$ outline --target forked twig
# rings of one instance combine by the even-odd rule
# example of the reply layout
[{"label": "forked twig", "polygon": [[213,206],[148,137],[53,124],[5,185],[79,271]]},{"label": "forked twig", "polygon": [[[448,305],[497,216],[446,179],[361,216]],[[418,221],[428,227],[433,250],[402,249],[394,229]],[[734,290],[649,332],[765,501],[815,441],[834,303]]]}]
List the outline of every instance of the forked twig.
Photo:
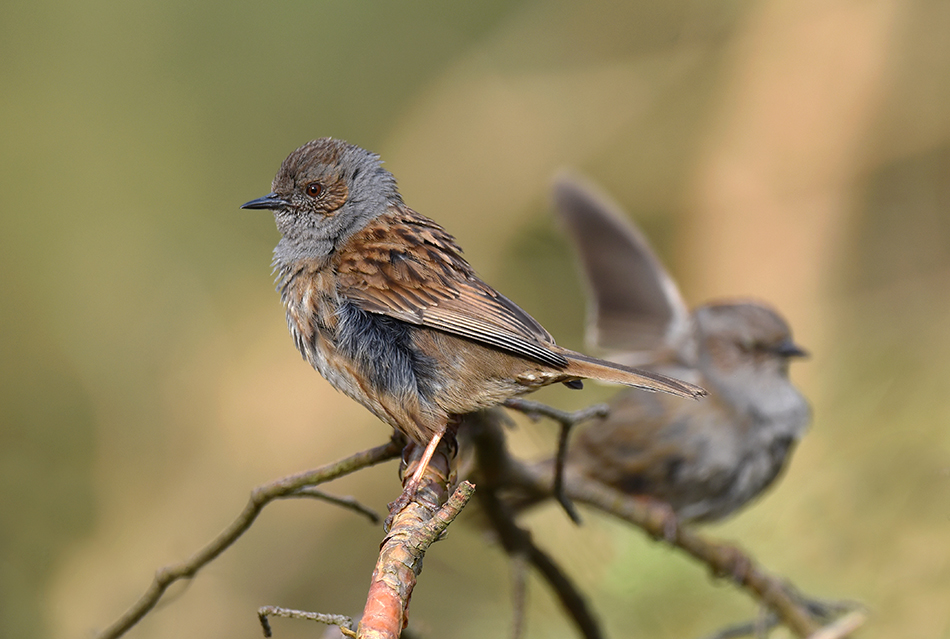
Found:
[{"label": "forked twig", "polygon": [[564,474],[570,433],[573,427],[589,420],[606,417],[609,413],[609,407],[605,404],[598,404],[573,412],[563,411],[538,402],[517,398],[512,398],[503,403],[506,407],[523,413],[535,419],[542,416],[551,419],[559,424],[559,433],[558,444],[555,460],[554,475],[552,493],[554,498],[562,507],[571,520],[576,524],[580,524],[582,520],[573,504],[564,492]]},{"label": "forked twig", "polygon": [[185,561],[164,567],[156,571],[152,584],[137,602],[115,622],[98,635],[99,639],[114,639],[121,636],[153,609],[169,586],[179,580],[193,577],[199,570],[213,560],[237,540],[253,523],[264,507],[275,499],[291,497],[302,488],[321,484],[356,471],[397,457],[402,449],[402,441],[394,439],[386,444],[370,449],[316,469],[293,475],[262,485],[254,489],[246,506],[237,518],[212,541]]}]

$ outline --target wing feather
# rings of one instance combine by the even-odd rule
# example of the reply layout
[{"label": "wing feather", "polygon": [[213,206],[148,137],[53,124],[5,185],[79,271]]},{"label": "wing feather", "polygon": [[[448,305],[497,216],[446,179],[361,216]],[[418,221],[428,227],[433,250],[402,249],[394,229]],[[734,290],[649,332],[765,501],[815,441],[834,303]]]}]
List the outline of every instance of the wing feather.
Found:
[{"label": "wing feather", "polygon": [[526,312],[478,278],[453,238],[437,224],[407,208],[393,208],[390,212],[375,219],[350,239],[336,266],[342,294],[366,311],[387,315],[406,322],[439,330],[494,347],[558,368],[567,366],[567,360],[552,348],[554,341],[550,334]]},{"label": "wing feather", "polygon": [[659,350],[665,347],[679,348],[690,332],[689,311],[674,280],[667,272],[642,233],[617,204],[595,186],[578,176],[562,173],[554,182],[554,198],[557,212],[563,221],[575,247],[588,284],[589,302],[588,342],[603,349],[622,352]]}]

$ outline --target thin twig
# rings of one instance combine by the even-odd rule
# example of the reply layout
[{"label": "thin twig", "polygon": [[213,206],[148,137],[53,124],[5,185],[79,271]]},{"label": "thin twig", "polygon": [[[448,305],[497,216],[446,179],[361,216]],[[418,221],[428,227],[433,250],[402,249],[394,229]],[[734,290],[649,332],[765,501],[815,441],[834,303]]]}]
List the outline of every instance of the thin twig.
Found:
[{"label": "thin twig", "polygon": [[[491,420],[492,411],[484,411],[467,417],[463,425],[469,428],[469,435],[476,449],[480,488],[477,499],[506,552],[510,556],[522,559],[532,565],[548,583],[568,615],[585,639],[600,639],[603,635],[597,620],[582,594],[551,557],[534,543],[529,532],[518,526],[510,509],[497,495],[498,482],[505,476],[505,469],[508,459],[503,432]],[[514,634],[517,638],[522,623],[523,609],[519,609],[519,600],[523,603],[524,595],[515,590]]]},{"label": "thin twig", "polygon": [[276,617],[311,620],[328,625],[338,626],[344,636],[353,638],[357,636],[353,629],[353,621],[350,617],[344,616],[302,611],[273,606],[263,606],[258,611],[258,615],[265,637],[272,637],[272,632],[268,617]]},{"label": "thin twig", "polygon": [[307,497],[325,501],[362,515],[369,519],[371,523],[376,524],[380,523],[381,519],[378,513],[362,504],[353,497],[342,497],[331,495],[314,487],[305,487],[297,490],[290,494],[282,496],[282,498]]},{"label": "thin twig", "polygon": [[373,448],[319,468],[282,478],[255,488],[252,492],[248,503],[238,517],[212,541],[186,560],[157,570],[152,584],[137,602],[114,623],[98,635],[99,639],[115,639],[121,636],[145,616],[158,602],[169,586],[179,580],[193,577],[199,570],[213,560],[237,540],[253,523],[264,507],[273,500],[288,496],[304,487],[320,484],[387,460],[397,457],[402,449],[402,443],[395,439],[384,445]]},{"label": "thin twig", "polygon": [[737,639],[741,637],[748,637],[753,636],[763,628],[767,631],[780,624],[777,616],[770,613],[764,621],[758,619],[730,625],[702,638],[705,639]]},{"label": "thin twig", "polygon": [[597,404],[572,412],[564,411],[539,402],[518,398],[510,398],[503,403],[505,407],[535,418],[546,417],[556,422],[573,426],[594,419],[603,418],[609,415],[609,406],[604,403]]},{"label": "thin twig", "polygon": [[790,583],[786,582],[784,588],[787,594],[802,607],[807,610],[812,617],[822,623],[826,624],[847,613],[858,610],[864,610],[864,606],[859,602],[851,600],[826,600],[807,597]]},{"label": "thin twig", "polygon": [[[422,567],[422,559],[430,545],[440,538],[448,526],[472,497],[475,487],[469,482],[462,482],[448,500],[445,499],[453,473],[455,458],[454,442],[444,440],[437,449],[424,474],[414,499],[393,517],[392,527],[382,543],[378,560],[373,573],[365,607],[357,633],[361,639],[397,639],[406,625],[409,600]],[[422,447],[410,444],[406,449],[410,457],[404,472],[406,480],[412,476],[413,466],[422,452]]]},{"label": "thin twig", "polygon": [[[529,532],[517,526],[510,513],[506,513],[503,504],[489,491],[483,489],[478,492],[479,503],[487,514],[507,553],[514,556],[521,556],[536,569],[548,583],[584,639],[601,639],[603,635],[596,617],[588,605],[583,595],[549,555],[535,545]],[[516,612],[516,618],[522,613]]]},{"label": "thin twig", "polygon": [[564,470],[566,462],[569,438],[572,428],[586,421],[606,417],[610,410],[608,404],[598,404],[573,412],[563,411],[538,402],[513,397],[505,402],[506,407],[523,413],[534,419],[541,417],[547,417],[557,422],[560,426],[557,450],[555,460],[554,475],[552,493],[554,498],[562,507],[571,520],[578,525],[582,523],[580,516],[573,504],[564,492]]},{"label": "thin twig", "polygon": [[754,634],[755,639],[767,639],[768,634],[773,626],[768,625],[771,620],[777,616],[765,606],[760,606],[759,613],[755,621]]},{"label": "thin twig", "polygon": [[[818,622],[828,624],[818,631],[819,633],[831,628],[838,628],[838,622],[856,612],[860,614],[863,623],[866,613],[861,603],[850,601],[828,601],[812,599],[805,597],[793,586],[787,582],[782,584],[786,594],[801,607],[808,612],[811,617]],[[780,619],[773,611],[766,611],[765,615],[753,620],[730,625],[702,638],[705,639],[735,639],[739,637],[763,636],[781,623]]]},{"label": "thin twig", "polygon": [[518,553],[510,555],[511,562],[512,606],[511,639],[519,639],[523,636],[525,625],[525,612],[527,605],[527,574],[528,562],[523,554]]}]

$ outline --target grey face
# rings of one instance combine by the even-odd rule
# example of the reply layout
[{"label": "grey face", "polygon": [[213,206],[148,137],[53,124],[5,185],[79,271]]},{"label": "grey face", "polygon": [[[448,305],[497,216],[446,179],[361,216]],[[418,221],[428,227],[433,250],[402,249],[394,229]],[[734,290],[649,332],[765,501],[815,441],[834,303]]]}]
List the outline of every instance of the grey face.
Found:
[{"label": "grey face", "polygon": [[290,154],[283,162],[272,184],[272,193],[247,203],[242,208],[272,210],[282,239],[275,250],[275,265],[287,264],[297,259],[316,258],[328,255],[372,219],[386,211],[391,204],[402,204],[395,180],[382,166],[378,156],[342,141],[329,138],[321,138],[307,143]]},{"label": "grey face", "polygon": [[699,345],[700,366],[723,377],[743,373],[751,375],[776,375],[786,378],[789,358],[807,355],[804,351],[793,342],[789,326],[776,312],[758,303],[739,303],[731,304],[717,303],[697,308],[694,315]]}]

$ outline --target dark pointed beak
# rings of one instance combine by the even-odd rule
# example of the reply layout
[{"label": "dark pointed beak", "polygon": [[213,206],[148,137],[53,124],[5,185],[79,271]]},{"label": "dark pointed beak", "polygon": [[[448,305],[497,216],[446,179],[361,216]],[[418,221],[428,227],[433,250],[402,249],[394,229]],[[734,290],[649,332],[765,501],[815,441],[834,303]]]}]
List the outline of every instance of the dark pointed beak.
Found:
[{"label": "dark pointed beak", "polygon": [[788,358],[799,357],[808,357],[809,353],[789,338],[784,340],[775,347],[775,352],[780,355]]},{"label": "dark pointed beak", "polygon": [[242,209],[258,209],[275,210],[287,207],[288,206],[288,202],[272,192],[265,196],[247,202],[240,207]]}]

